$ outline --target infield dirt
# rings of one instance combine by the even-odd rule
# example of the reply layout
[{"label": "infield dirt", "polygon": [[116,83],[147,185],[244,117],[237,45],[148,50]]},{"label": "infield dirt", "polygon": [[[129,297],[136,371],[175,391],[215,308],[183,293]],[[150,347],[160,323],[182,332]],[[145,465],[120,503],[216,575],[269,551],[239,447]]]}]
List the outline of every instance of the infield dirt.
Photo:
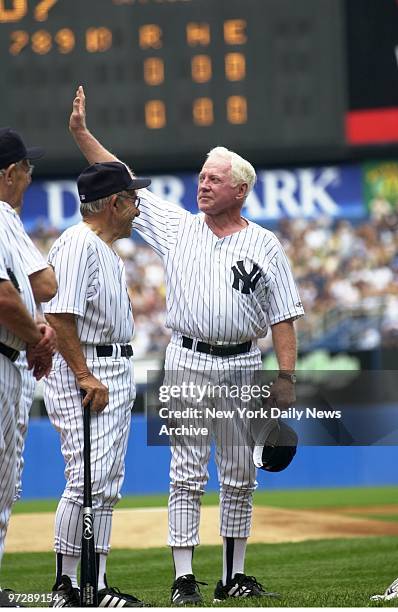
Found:
[{"label": "infield dirt", "polygon": [[[379,514],[398,515],[398,506],[388,504],[387,506],[339,508],[327,511],[313,510],[293,510],[271,507],[255,507],[251,542],[264,543],[296,542],[310,540],[375,536],[398,535],[398,522],[369,519],[365,515]],[[163,508],[115,509],[112,533],[112,547],[116,549],[143,549],[166,546],[167,533],[167,509]],[[12,515],[7,537],[6,546],[7,552],[44,552],[52,550],[54,513],[30,513]],[[200,532],[202,544],[219,544],[218,522],[219,512],[217,507],[206,506],[201,509],[201,528]],[[356,514],[361,516],[351,516],[347,514]]]}]

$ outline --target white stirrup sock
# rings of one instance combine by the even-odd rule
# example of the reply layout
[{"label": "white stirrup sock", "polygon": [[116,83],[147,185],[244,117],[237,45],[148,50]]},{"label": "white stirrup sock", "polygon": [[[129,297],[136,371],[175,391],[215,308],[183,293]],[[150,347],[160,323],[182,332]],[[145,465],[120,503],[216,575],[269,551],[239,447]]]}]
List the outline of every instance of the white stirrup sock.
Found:
[{"label": "white stirrup sock", "polygon": [[69,577],[74,588],[78,588],[79,587],[77,579],[77,570],[80,560],[80,556],[76,556],[60,554],[56,554],[57,568],[57,582],[60,581],[61,575],[65,575]]},{"label": "white stirrup sock", "polygon": [[247,538],[229,538],[223,537],[223,576],[222,581],[224,586],[232,580],[236,573],[244,573],[245,554],[246,552]]},{"label": "white stirrup sock", "polygon": [[98,590],[100,590],[106,588],[105,578],[106,572],[107,556],[109,555],[99,553],[97,556],[98,562]]},{"label": "white stirrup sock", "polygon": [[193,574],[192,565],[193,551],[193,547],[182,548],[178,547],[173,547],[172,552],[175,570],[175,579],[181,576],[189,574]]}]

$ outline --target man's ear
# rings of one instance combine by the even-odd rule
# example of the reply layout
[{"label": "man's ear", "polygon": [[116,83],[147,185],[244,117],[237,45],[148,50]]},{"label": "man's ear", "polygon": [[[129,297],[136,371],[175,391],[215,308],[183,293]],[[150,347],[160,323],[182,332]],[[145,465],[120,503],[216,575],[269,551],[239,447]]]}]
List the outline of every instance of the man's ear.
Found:
[{"label": "man's ear", "polygon": [[246,183],[242,183],[239,187],[238,194],[237,194],[239,199],[243,199],[243,201],[246,197],[248,192],[248,184]]},{"label": "man's ear", "polygon": [[16,163],[13,163],[5,169],[4,175],[4,179],[7,185],[12,185],[14,179],[16,168]]}]

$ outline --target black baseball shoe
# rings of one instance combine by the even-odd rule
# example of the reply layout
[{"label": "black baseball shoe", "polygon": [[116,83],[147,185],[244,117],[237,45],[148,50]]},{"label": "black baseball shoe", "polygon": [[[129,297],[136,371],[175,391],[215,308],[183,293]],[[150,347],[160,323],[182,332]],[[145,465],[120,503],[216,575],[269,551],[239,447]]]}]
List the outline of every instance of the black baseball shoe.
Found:
[{"label": "black baseball shoe", "polygon": [[15,591],[14,591],[10,589],[1,589],[0,587],[0,608],[7,607],[18,607],[16,608],[24,607],[26,607],[19,603],[18,604],[18,599],[16,595]]},{"label": "black baseball shoe", "polygon": [[194,575],[189,574],[178,577],[174,582],[171,588],[171,604],[177,606],[190,605],[199,605],[203,603],[203,599],[199,589],[199,584],[203,585],[208,583],[197,582]]},{"label": "black baseball shoe", "polygon": [[120,592],[119,588],[113,587],[109,587],[105,575],[105,583],[106,587],[98,591],[98,606],[101,607],[147,607],[147,604],[137,598],[133,595],[128,594]]},{"label": "black baseball shoe", "polygon": [[78,588],[73,587],[70,578],[66,575],[61,575],[61,582],[55,584],[52,589],[52,603],[50,607],[80,607],[80,592]]},{"label": "black baseball shoe", "polygon": [[229,598],[240,598],[267,597],[280,598],[279,594],[266,591],[262,585],[258,582],[254,576],[248,576],[238,572],[231,581],[227,585],[223,586],[221,579],[217,584],[215,589],[213,602],[215,603],[223,601]]}]

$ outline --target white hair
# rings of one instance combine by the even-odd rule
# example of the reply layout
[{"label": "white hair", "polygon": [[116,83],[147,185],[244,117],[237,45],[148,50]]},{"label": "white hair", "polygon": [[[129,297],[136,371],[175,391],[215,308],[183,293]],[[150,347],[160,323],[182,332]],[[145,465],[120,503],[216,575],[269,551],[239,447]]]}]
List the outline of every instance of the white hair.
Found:
[{"label": "white hair", "polygon": [[80,202],[80,212],[83,217],[101,212],[106,206],[110,200],[112,196],[108,196],[94,201],[88,202]]},{"label": "white hair", "polygon": [[219,146],[212,149],[207,155],[208,159],[216,158],[225,160],[231,163],[231,175],[234,187],[242,183],[246,183],[248,186],[247,196],[253,188],[256,181],[256,173],[252,165],[246,160],[234,152],[224,147]]}]

